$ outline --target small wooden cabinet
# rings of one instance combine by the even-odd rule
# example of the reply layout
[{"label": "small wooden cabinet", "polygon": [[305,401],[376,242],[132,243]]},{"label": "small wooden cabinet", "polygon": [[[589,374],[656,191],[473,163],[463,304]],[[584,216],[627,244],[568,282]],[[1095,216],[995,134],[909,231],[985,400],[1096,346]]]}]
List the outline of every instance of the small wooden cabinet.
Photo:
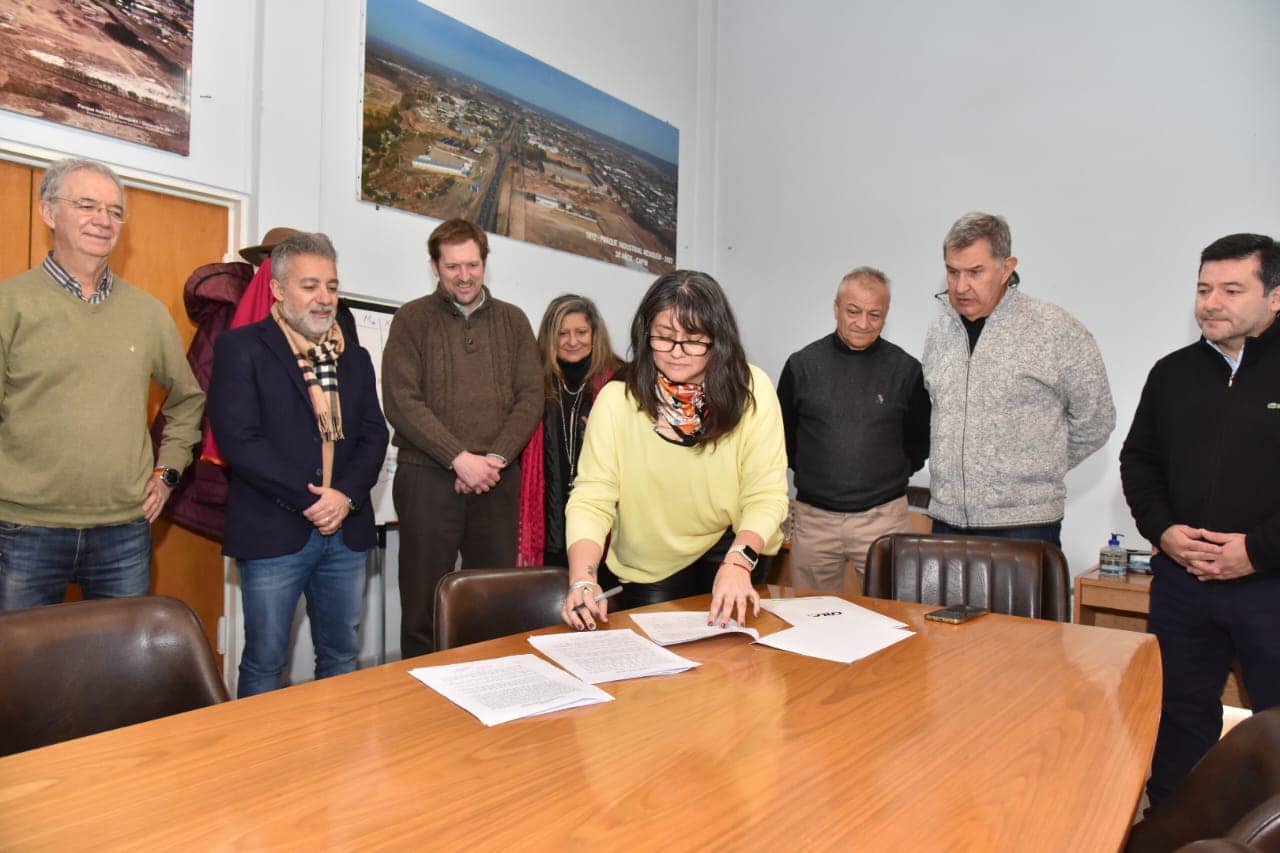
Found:
[{"label": "small wooden cabinet", "polygon": [[1148,617],[1150,610],[1150,575],[1129,573],[1122,577],[1102,576],[1096,567],[1075,578],[1074,619],[1076,623],[1144,632],[1148,632]]}]

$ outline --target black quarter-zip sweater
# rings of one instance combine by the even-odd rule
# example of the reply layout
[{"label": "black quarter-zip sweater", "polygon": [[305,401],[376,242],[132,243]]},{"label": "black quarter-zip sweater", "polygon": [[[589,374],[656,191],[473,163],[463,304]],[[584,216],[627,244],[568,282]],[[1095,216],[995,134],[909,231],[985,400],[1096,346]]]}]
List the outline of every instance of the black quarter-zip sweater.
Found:
[{"label": "black quarter-zip sweater", "polygon": [[1280,575],[1280,322],[1275,322],[1258,337],[1247,339],[1241,361],[1233,380],[1227,360],[1204,339],[1160,359],[1150,372],[1120,457],[1122,488],[1141,534],[1154,544],[1171,524],[1246,534],[1246,549],[1256,571]]}]

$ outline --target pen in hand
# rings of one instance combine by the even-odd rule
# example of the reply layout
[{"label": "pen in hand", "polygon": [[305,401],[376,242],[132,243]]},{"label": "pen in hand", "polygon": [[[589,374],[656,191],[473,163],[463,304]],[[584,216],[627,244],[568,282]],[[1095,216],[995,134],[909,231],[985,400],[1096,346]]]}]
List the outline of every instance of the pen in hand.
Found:
[{"label": "pen in hand", "polygon": [[[593,602],[599,602],[611,598],[622,592],[622,585],[618,585],[610,589],[601,593],[594,597]],[[585,607],[585,603],[575,605],[574,610],[580,610]]]}]

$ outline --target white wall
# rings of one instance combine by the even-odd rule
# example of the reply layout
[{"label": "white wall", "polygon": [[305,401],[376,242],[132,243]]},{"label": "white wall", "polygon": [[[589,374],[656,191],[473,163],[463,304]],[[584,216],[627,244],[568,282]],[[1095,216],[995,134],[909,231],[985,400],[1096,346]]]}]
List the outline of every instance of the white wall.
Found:
[{"label": "white wall", "polygon": [[890,4],[863,0],[799,0],[785,9],[765,0],[735,0],[718,5],[715,273],[733,295],[752,358],[776,378],[788,354],[833,328],[830,302],[842,273],[859,264],[877,265],[895,281],[886,336],[919,356],[928,323],[937,309],[931,295],[945,288],[940,245],[948,226],[960,213],[977,208],[1004,214],[1011,224],[1025,290],[1064,305],[1094,332],[1106,360],[1119,416],[1110,443],[1070,475],[1063,545],[1075,573],[1089,567],[1111,529],[1138,539],[1119,487],[1117,457],[1147,371],[1156,358],[1196,337],[1191,311],[1199,249],[1220,235],[1245,230],[1280,235],[1280,101],[1274,94],[1280,74],[1280,5],[1268,0],[1151,3],[1146,0],[1079,0],[1073,3],[978,0],[956,5],[910,0]]}]

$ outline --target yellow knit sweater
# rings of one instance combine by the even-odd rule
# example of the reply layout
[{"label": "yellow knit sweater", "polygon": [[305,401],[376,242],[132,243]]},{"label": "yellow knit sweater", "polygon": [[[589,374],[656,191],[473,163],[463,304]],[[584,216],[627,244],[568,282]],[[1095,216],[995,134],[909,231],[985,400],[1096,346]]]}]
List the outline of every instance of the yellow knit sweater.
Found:
[{"label": "yellow knit sweater", "polygon": [[670,576],[702,555],[729,529],[754,531],[765,541],[764,553],[776,553],[782,541],[780,526],[788,510],[787,463],[781,414],[774,387],[765,373],[752,365],[750,370],[755,402],[732,433],[700,451],[670,443],[655,433],[652,420],[639,409],[622,382],[609,382],[599,393],[588,422],[578,473],[566,511],[567,543],[586,539],[602,545],[612,529],[608,567],[624,582],[654,582]]}]

